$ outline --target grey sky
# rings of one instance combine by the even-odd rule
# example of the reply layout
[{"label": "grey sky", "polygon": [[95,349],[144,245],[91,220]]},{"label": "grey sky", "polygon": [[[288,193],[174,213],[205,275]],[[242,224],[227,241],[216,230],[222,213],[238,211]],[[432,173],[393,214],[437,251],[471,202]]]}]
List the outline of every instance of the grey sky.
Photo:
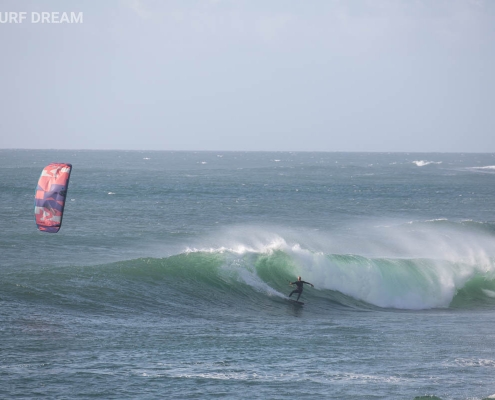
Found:
[{"label": "grey sky", "polygon": [[[28,1],[0,1],[0,13],[26,11],[29,17],[22,24],[0,23],[0,148],[21,148],[191,150],[394,151],[495,152],[495,1],[489,0],[228,0]],[[31,24],[31,12],[83,12],[83,24]]]}]

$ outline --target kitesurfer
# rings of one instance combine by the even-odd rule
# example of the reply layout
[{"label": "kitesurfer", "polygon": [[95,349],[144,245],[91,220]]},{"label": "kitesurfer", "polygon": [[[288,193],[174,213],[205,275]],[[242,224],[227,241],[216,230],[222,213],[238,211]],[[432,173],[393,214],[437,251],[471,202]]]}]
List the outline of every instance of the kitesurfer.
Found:
[{"label": "kitesurfer", "polygon": [[294,282],[290,282],[289,285],[295,285],[298,287],[290,293],[289,296],[290,298],[294,293],[298,293],[298,296],[296,301],[298,301],[303,291],[303,284],[308,284],[312,286],[310,287],[314,287],[314,285],[308,282],[303,281],[301,280],[301,276],[298,276],[298,280]]}]

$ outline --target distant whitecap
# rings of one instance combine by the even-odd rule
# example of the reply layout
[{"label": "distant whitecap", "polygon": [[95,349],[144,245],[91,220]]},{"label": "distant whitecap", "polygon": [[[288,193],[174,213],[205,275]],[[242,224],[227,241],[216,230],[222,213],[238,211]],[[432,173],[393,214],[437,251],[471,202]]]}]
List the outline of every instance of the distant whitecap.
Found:
[{"label": "distant whitecap", "polygon": [[495,171],[495,166],[485,166],[481,167],[472,167],[468,169],[471,169],[478,170],[491,171]]},{"label": "distant whitecap", "polygon": [[432,164],[441,164],[442,162],[429,161],[423,160],[417,160],[412,162],[417,165],[419,167],[421,167]]}]

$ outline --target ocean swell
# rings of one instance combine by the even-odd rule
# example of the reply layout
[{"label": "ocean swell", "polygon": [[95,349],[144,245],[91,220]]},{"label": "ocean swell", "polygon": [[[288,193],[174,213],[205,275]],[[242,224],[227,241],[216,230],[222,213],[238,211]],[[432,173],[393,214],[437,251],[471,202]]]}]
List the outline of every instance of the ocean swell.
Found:
[{"label": "ocean swell", "polygon": [[48,268],[38,271],[12,273],[1,286],[5,297],[14,297],[18,300],[88,312],[151,312],[158,308],[161,312],[199,314],[213,308],[246,312],[267,312],[288,306],[285,298],[291,289],[287,284],[299,275],[316,286],[304,289],[303,300],[320,312],[337,307],[360,309],[376,308],[414,310],[454,307],[468,307],[495,303],[495,263],[491,259],[482,263],[421,258],[376,258],[353,254],[328,254],[279,241],[277,245],[271,244],[260,250],[250,248],[194,250],[163,258],[143,258],[96,266]]}]

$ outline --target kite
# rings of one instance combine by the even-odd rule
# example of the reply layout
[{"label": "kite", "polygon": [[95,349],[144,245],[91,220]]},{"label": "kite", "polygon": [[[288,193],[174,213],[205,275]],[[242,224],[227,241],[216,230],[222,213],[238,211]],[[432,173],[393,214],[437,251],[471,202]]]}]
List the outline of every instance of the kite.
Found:
[{"label": "kite", "polygon": [[35,218],[37,226],[40,231],[52,233],[58,232],[61,226],[67,192],[72,165],[68,163],[51,163],[44,168],[39,179],[35,194]]}]

